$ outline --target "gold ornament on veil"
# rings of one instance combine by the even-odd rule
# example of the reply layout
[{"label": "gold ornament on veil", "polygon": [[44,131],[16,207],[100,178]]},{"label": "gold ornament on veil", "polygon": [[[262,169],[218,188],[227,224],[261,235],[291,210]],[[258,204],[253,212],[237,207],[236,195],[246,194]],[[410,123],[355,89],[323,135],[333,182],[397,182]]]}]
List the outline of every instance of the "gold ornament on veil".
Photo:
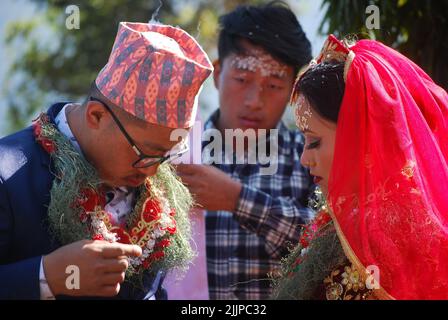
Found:
[{"label": "gold ornament on veil", "polygon": [[303,74],[310,68],[318,64],[326,62],[345,62],[344,71],[344,81],[346,81],[348,71],[355,56],[354,52],[349,49],[353,44],[346,40],[342,42],[337,39],[334,35],[330,35],[325,42],[323,47],[321,51],[317,57],[312,60],[307,66],[301,69],[294,85],[294,89],[291,96],[290,102],[293,106],[300,103],[303,101],[299,101],[300,93],[298,89],[298,83]]},{"label": "gold ornament on veil", "polygon": [[353,60],[355,56],[354,52],[349,49],[354,44],[348,40],[340,41],[332,35],[330,35],[325,42],[323,47],[319,55],[310,63],[309,67],[316,64],[327,62],[345,62],[344,73],[344,81],[346,81],[348,71]]}]

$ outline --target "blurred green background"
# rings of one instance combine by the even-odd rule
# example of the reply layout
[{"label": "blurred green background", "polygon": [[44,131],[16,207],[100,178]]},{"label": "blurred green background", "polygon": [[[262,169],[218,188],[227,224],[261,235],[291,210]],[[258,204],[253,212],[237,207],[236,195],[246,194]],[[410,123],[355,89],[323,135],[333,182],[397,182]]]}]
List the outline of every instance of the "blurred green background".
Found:
[{"label": "blurred green background", "polygon": [[[78,1],[48,0],[2,0],[0,6],[0,82],[0,137],[27,125],[38,112],[46,110],[53,101],[81,101],[98,72],[106,63],[116,34],[118,22],[123,21],[147,22],[153,17],[162,23],[180,26],[196,37],[212,59],[216,58],[216,45],[218,16],[231,10],[240,4],[253,4],[270,2],[259,0],[246,1],[240,0],[166,0],[162,3],[158,0],[100,0]],[[380,40],[404,53],[422,67],[438,83],[446,89],[448,85],[448,0],[288,0],[287,2],[298,17],[313,46],[313,55],[317,54],[327,34],[334,33],[339,37],[354,34],[359,38],[370,37]],[[204,118],[217,107],[217,97],[210,78],[200,96],[201,114]],[[365,28],[366,8],[370,4],[376,4],[380,10],[380,29],[371,31]],[[80,29],[67,30],[65,22],[68,15],[65,9],[70,5],[78,5],[80,12]]]}]

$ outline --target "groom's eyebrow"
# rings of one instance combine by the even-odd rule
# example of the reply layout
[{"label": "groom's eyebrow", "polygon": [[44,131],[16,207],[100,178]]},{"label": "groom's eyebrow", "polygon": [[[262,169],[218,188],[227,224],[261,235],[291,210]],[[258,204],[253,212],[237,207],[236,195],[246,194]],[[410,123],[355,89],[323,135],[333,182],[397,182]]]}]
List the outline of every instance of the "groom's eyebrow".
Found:
[{"label": "groom's eyebrow", "polygon": [[165,152],[169,151],[169,149],[167,149],[164,147],[158,144],[152,142],[146,141],[143,143],[145,147],[152,149],[156,151]]}]

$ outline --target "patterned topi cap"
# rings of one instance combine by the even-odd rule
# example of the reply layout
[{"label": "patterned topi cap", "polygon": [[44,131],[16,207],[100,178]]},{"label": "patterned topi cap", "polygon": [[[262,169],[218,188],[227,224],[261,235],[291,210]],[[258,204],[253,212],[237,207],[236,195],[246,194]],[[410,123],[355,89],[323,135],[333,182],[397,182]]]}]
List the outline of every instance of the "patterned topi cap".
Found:
[{"label": "patterned topi cap", "polygon": [[199,93],[203,83],[214,69],[207,55],[195,39],[182,29],[165,25],[141,23],[120,22],[118,31],[111,54],[107,63],[97,76],[95,83],[100,92],[115,105],[133,115],[149,123],[172,128],[188,128],[193,126],[197,111],[197,102]]}]

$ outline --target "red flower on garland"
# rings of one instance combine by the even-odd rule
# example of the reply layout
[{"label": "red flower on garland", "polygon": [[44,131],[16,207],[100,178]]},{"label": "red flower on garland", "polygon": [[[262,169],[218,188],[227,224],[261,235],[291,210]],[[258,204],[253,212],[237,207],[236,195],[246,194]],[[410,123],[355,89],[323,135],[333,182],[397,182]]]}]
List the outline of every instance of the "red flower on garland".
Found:
[{"label": "red flower on garland", "polygon": [[147,259],[143,261],[142,264],[143,268],[145,269],[149,268],[149,267],[151,263],[148,259]]},{"label": "red flower on garland", "polygon": [[155,248],[160,249],[158,248],[162,249],[168,247],[170,244],[171,243],[169,239],[164,239],[160,241],[156,244],[155,243]]},{"label": "red flower on garland", "polygon": [[[313,221],[312,221],[304,227],[299,242],[302,248],[302,249],[306,249],[309,245],[312,240],[318,235],[320,230],[331,221],[331,218],[327,211],[321,210],[316,216]],[[295,268],[304,261],[305,257],[300,255],[293,264],[292,267]]]},{"label": "red flower on garland", "polygon": [[166,230],[171,234],[177,233],[176,232],[177,228],[176,228],[175,224],[173,227],[167,227]]},{"label": "red flower on garland", "polygon": [[171,223],[171,227],[162,228],[160,229],[168,231],[170,234],[174,234],[176,231],[177,230],[176,225],[176,221],[173,217],[173,216],[170,215]]},{"label": "red flower on garland", "polygon": [[42,122],[44,122],[45,121],[44,116],[40,116],[36,122],[34,122],[33,127],[33,132],[35,137],[38,142],[46,152],[50,154],[55,152],[56,148],[54,142],[50,140],[43,137],[42,134]]},{"label": "red flower on garland", "polygon": [[165,255],[166,254],[162,251],[157,251],[152,254],[151,254],[149,258],[154,262],[155,261],[162,259]]},{"label": "red flower on garland", "polygon": [[88,214],[84,213],[86,212],[82,212],[79,214],[79,218],[82,223],[85,223],[88,219]]},{"label": "red flower on garland", "polygon": [[37,121],[33,123],[33,130],[35,137],[39,137],[41,136],[42,126],[40,121]]},{"label": "red flower on garland", "polygon": [[103,207],[105,204],[105,197],[97,193],[94,189],[90,188],[85,188],[80,191],[80,196],[75,200],[76,205],[82,208],[85,214],[86,213],[93,212],[97,206]]},{"label": "red flower on garland", "polygon": [[152,222],[152,221],[160,219],[161,215],[161,210],[159,202],[153,199],[149,199],[145,204],[145,207],[143,212],[143,216],[146,222]]},{"label": "red flower on garland", "polygon": [[320,229],[331,221],[331,218],[329,214],[325,211],[321,211],[316,215],[315,219],[304,227],[302,234],[299,240],[299,242],[302,247],[303,248],[307,248],[312,239],[315,237]]},{"label": "red flower on garland", "polygon": [[101,234],[97,234],[93,236],[92,239],[93,240],[104,240],[104,238]]},{"label": "red flower on garland", "polygon": [[129,235],[123,228],[119,227],[115,227],[110,231],[115,233],[117,237],[117,241],[124,244],[133,244]]},{"label": "red flower on garland", "polygon": [[158,260],[162,259],[165,255],[166,254],[162,251],[155,251],[157,252],[153,252],[146,260],[145,259],[142,263],[143,268],[147,269],[148,268],[149,268],[151,264]]}]

